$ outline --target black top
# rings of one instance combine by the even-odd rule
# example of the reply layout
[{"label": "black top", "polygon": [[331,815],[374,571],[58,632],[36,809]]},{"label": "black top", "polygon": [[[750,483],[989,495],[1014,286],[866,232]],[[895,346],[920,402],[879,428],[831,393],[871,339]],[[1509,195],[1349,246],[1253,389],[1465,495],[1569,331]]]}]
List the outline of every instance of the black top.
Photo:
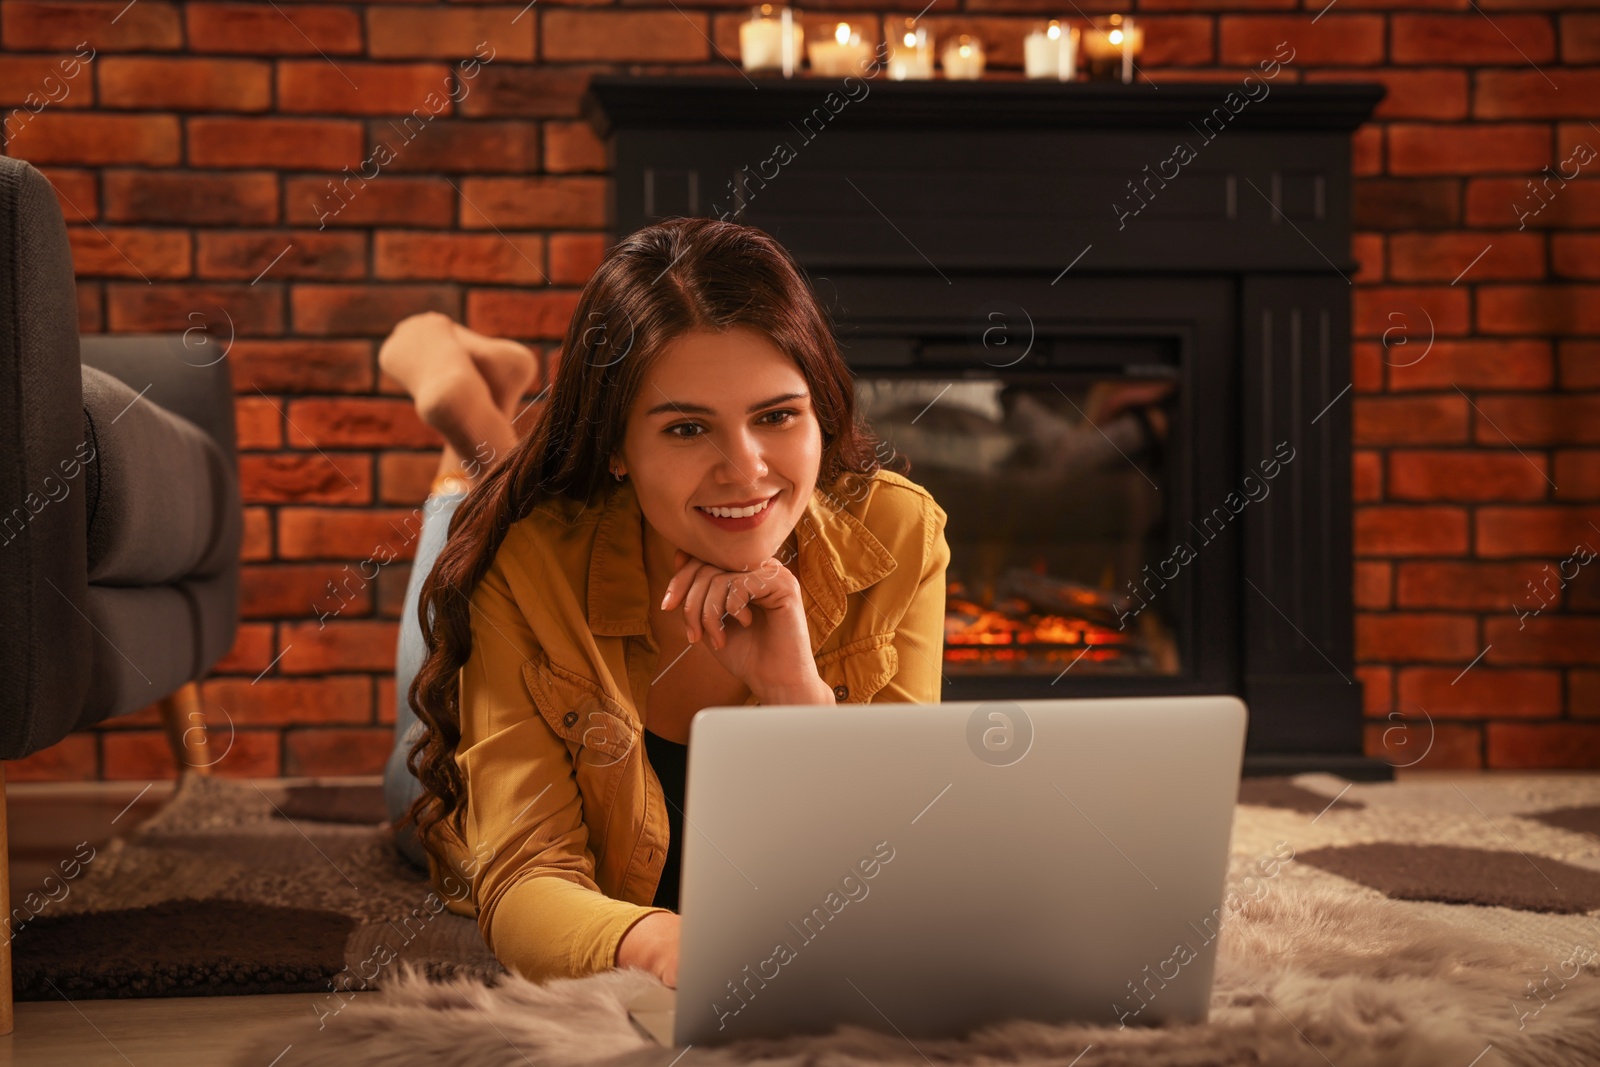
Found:
[{"label": "black top", "polygon": [[661,783],[666,798],[670,833],[668,851],[653,905],[679,911],[681,847],[688,747],[661,737],[646,728],[644,734],[647,757]]}]

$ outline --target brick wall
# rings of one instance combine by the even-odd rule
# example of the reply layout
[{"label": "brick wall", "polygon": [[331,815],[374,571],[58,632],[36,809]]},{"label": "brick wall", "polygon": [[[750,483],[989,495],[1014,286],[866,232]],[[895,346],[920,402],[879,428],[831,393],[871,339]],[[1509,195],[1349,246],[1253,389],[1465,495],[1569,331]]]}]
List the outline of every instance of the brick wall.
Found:
[{"label": "brick wall", "polygon": [[[714,47],[735,58],[745,4],[543,3],[529,5],[4,0],[0,7],[0,88],[9,153],[39,165],[56,185],[73,240],[84,331],[204,331],[222,345],[230,318],[246,515],[241,634],[205,687],[218,747],[235,734],[220,774],[376,773],[389,748],[397,617],[421,501],[441,442],[376,367],[376,343],[400,316],[430,307],[549,351],[603,248],[605,154],[577,113],[588,73],[616,69],[735,74]],[[1357,651],[1370,721],[1368,751],[1421,766],[1600,767],[1600,565],[1562,564],[1582,541],[1600,549],[1600,159],[1577,162],[1578,145],[1600,146],[1600,15],[1578,0],[1137,0],[1149,34],[1142,67],[1151,80],[1238,80],[1285,39],[1297,50],[1288,80],[1383,80],[1391,90],[1375,121],[1356,134],[1355,434]],[[15,779],[158,779],[173,773],[153,708],[78,735],[6,770]],[[1065,7],[1050,0],[941,0],[925,15],[936,36],[972,31],[989,40],[995,76],[1016,76],[1027,23]],[[812,0],[814,15],[869,15],[854,4]],[[1079,0],[1083,12],[1118,6]]]}]

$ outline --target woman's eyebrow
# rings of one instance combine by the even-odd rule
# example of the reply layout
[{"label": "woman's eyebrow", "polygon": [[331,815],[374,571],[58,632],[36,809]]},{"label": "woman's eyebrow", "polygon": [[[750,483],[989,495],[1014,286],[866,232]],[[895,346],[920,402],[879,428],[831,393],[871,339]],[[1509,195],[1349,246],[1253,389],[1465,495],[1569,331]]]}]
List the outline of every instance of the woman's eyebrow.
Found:
[{"label": "woman's eyebrow", "polygon": [[[701,405],[689,403],[681,403],[670,400],[646,410],[646,416],[664,413],[716,415],[714,409]],[[806,392],[791,392],[776,396],[752,405],[747,409],[747,413],[752,413],[781,403],[808,398]]]}]

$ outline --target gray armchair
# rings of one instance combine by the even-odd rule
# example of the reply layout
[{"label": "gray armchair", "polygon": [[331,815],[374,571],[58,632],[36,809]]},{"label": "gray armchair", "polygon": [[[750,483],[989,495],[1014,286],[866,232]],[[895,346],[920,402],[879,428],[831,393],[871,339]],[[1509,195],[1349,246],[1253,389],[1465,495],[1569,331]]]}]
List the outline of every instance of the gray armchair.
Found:
[{"label": "gray armchair", "polygon": [[[158,704],[181,773],[204,773],[207,765],[197,682],[232,646],[238,626],[239,557],[242,528],[230,368],[218,342],[191,346],[179,335],[78,337],[76,290],[71,253],[61,211],[48,179],[26,162],[0,156],[0,487],[0,603],[0,759],[22,759],[100,721]],[[0,1034],[12,1031],[11,955],[9,938],[0,939]],[[4,828],[4,781],[0,776],[0,916],[11,912]]]}]

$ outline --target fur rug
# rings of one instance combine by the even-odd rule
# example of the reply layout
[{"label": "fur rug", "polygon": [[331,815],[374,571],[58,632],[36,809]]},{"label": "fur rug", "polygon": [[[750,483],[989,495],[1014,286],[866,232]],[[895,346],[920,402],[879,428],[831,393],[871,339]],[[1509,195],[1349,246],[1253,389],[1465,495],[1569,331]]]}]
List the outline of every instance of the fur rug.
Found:
[{"label": "fur rug", "polygon": [[721,1047],[662,1048],[636,1033],[624,1006],[658,981],[641,970],[621,970],[539,986],[512,975],[491,988],[472,978],[433,982],[404,965],[381,992],[357,994],[340,1012],[284,1031],[238,1064],[259,1067],[292,1045],[296,1067],[344,1067],[359,1062],[395,1067],[550,1067],[585,1064],[612,1067],[730,1067],[735,1064],[920,1067],[924,1064],[1181,1067],[1228,1064],[1293,1067],[1592,1067],[1600,1064],[1600,929],[1571,951],[1558,953],[1489,938],[1468,926],[1454,925],[1405,902],[1356,896],[1327,884],[1284,884],[1233,912],[1222,927],[1208,1024],[1165,1028],[1054,1025],[1014,1021],[982,1028],[959,1040],[909,1039],[846,1025],[825,1036],[749,1041]]}]

